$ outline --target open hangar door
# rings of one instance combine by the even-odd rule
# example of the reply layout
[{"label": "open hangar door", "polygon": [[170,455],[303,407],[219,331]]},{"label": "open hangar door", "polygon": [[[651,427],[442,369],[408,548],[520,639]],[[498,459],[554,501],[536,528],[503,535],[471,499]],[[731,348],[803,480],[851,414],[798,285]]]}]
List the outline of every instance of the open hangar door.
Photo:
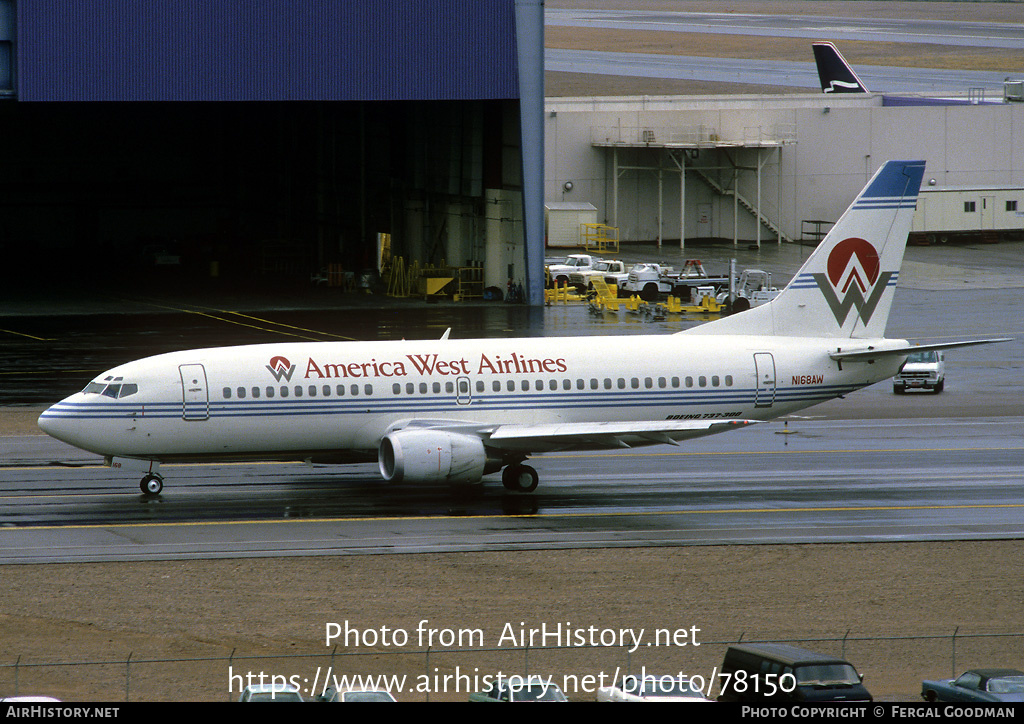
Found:
[{"label": "open hangar door", "polygon": [[[147,280],[181,284],[257,280],[262,284],[305,283],[331,263],[355,272],[376,266],[376,233],[391,233],[394,252],[425,263],[484,261],[489,216],[514,227],[519,213],[518,104],[514,101],[113,103],[0,103],[0,129],[11,139],[0,172],[0,245],[8,283],[50,280],[147,285]],[[496,195],[513,207],[493,212]]]},{"label": "open hangar door", "polygon": [[[412,5],[381,0],[345,3],[293,0],[240,4],[232,0],[68,3],[57,0],[0,0],[0,129],[7,142],[0,168],[0,251],[6,255],[5,281],[59,280],[151,288],[152,281],[255,280],[264,287],[276,282],[309,280],[331,264],[353,271],[375,265],[378,233],[389,233],[394,252],[423,263],[484,264],[497,280],[526,275],[524,228],[531,228],[530,270],[540,269],[540,202],[531,202],[527,223],[522,222],[524,164],[532,199],[541,193],[538,138],[544,90],[524,81],[523,59],[529,60],[527,78],[542,78],[543,4],[537,0],[440,0]],[[520,125],[534,133],[525,152]]]}]

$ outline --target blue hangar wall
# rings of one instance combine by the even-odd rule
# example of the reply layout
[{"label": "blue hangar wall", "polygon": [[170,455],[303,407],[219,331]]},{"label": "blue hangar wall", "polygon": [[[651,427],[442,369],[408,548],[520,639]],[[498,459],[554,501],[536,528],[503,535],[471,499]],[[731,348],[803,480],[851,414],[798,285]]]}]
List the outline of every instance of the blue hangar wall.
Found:
[{"label": "blue hangar wall", "polygon": [[[98,254],[116,254],[127,265],[195,279],[215,268],[222,277],[301,279],[334,262],[354,271],[374,265],[377,232],[391,233],[396,252],[424,262],[484,260],[487,205],[521,198],[533,170],[523,170],[522,118],[525,106],[535,106],[539,126],[543,96],[523,101],[520,58],[542,58],[542,3],[538,0],[267,0],[248,2],[225,0],[0,0],[0,42],[7,36],[7,78],[14,91],[0,96],[0,134],[17,139],[0,173],[0,248],[22,258],[22,271],[45,259],[51,279],[54,264],[69,271]],[[511,261],[513,274],[521,279],[527,274],[521,239],[519,258]],[[529,40],[517,42],[517,25],[526,18]],[[522,208],[515,228],[501,233],[523,235]]]}]

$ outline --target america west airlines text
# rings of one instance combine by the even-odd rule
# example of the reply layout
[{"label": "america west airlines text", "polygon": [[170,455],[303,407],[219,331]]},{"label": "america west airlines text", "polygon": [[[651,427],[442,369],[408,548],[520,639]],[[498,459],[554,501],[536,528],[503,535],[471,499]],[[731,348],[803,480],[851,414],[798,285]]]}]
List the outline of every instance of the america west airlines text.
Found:
[{"label": "america west airlines text", "polygon": [[384,377],[405,377],[411,374],[426,375],[457,376],[473,374],[484,375],[503,375],[521,373],[564,373],[569,370],[564,358],[530,359],[516,352],[506,357],[481,354],[478,359],[472,362],[466,358],[454,359],[441,359],[438,354],[424,354],[406,355],[405,360],[383,361],[372,359],[367,362],[319,362],[309,357],[306,367],[304,379]]}]

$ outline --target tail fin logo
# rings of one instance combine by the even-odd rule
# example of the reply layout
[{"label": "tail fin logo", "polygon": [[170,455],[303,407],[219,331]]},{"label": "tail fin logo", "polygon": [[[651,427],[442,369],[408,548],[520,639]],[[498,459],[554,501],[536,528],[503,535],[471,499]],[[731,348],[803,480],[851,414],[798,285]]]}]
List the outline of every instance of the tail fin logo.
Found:
[{"label": "tail fin logo", "polygon": [[296,367],[291,364],[289,360],[281,356],[275,356],[270,360],[270,364],[266,366],[277,382],[281,382],[282,380],[290,381]]},{"label": "tail fin logo", "polygon": [[832,249],[827,260],[826,273],[816,273],[812,275],[840,326],[844,325],[851,309],[855,307],[864,325],[869,322],[883,294],[895,272],[881,271],[878,252],[873,245],[861,238],[851,237],[840,242]]},{"label": "tail fin logo", "polygon": [[852,82],[847,82],[835,79],[831,79],[829,82],[829,86],[822,91],[825,93],[831,93],[854,92],[859,91],[861,87],[858,83]]}]

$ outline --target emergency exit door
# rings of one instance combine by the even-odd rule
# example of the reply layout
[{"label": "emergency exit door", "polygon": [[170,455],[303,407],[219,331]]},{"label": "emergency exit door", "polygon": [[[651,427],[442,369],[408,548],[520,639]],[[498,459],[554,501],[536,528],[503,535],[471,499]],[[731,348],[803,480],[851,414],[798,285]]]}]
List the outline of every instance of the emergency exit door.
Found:
[{"label": "emergency exit door", "polygon": [[456,390],[457,394],[456,399],[458,405],[469,405],[472,401],[472,391],[471,380],[467,377],[458,377],[456,381]]}]

